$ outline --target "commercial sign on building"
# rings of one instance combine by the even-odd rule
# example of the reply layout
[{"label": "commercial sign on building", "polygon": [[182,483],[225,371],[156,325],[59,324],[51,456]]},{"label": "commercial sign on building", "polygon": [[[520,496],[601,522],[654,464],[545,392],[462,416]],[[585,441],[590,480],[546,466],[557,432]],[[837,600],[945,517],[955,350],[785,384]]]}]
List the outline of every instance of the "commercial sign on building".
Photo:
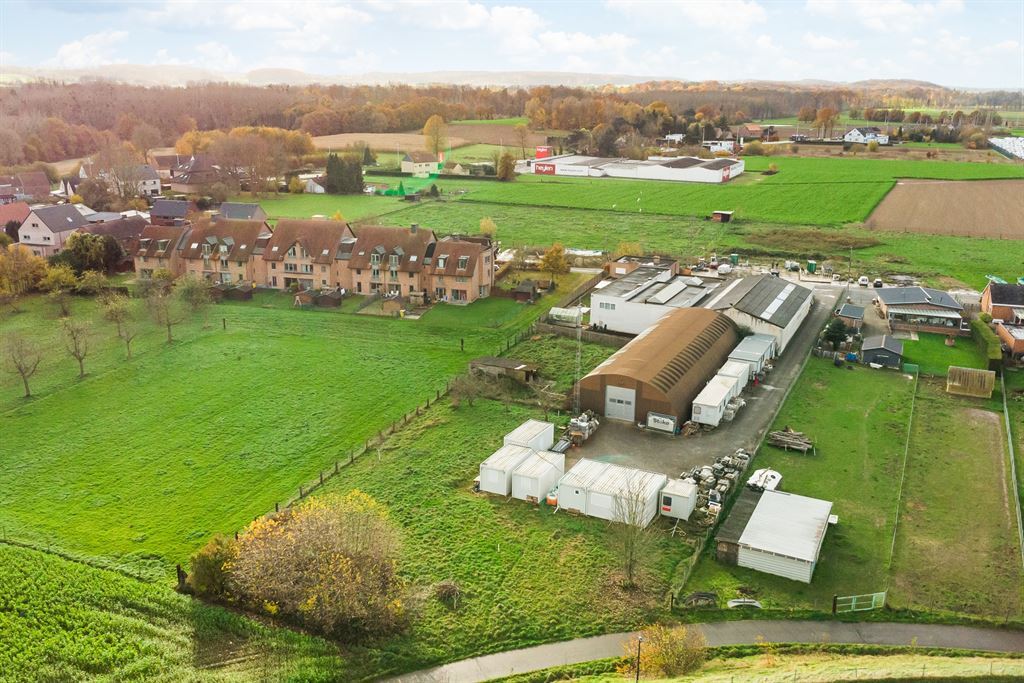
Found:
[{"label": "commercial sign on building", "polygon": [[539,159],[551,157],[553,152],[552,147],[548,146],[537,146],[536,149],[535,158]]},{"label": "commercial sign on building", "polygon": [[555,164],[549,163],[534,163],[534,174],[555,175],[556,173],[556,168]]}]

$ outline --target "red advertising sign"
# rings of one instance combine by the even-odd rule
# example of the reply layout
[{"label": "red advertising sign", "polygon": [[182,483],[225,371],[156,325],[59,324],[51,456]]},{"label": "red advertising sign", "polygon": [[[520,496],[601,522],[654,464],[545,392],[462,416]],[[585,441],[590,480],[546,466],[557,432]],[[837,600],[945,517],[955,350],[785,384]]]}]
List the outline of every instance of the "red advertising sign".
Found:
[{"label": "red advertising sign", "polygon": [[534,163],[534,174],[555,175],[556,173],[556,168],[555,164],[547,163]]},{"label": "red advertising sign", "polygon": [[537,146],[536,149],[535,158],[538,159],[547,158],[552,156],[552,148],[549,146]]},{"label": "red advertising sign", "polygon": [[722,178],[723,182],[728,181],[730,178],[731,166],[727,166],[723,168]]}]

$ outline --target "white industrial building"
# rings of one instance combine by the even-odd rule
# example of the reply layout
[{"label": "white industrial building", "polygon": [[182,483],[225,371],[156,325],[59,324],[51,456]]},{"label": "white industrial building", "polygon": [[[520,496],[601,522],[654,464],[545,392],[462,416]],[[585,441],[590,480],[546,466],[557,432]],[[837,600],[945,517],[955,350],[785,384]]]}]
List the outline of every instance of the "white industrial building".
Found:
[{"label": "white industrial building", "polygon": [[679,479],[671,479],[660,493],[660,511],[663,516],[684,520],[688,520],[696,506],[698,494],[698,487],[693,483]]},{"label": "white industrial building", "polygon": [[523,446],[538,451],[545,451],[551,448],[554,442],[554,424],[547,422],[531,419],[525,422],[504,437],[504,444]]},{"label": "white industrial building", "polygon": [[479,488],[483,492],[506,496],[511,494],[513,471],[522,463],[533,454],[534,450],[527,446],[511,444],[505,444],[483,462],[480,466],[480,479]]},{"label": "white industrial building", "polygon": [[809,313],[813,298],[811,290],[789,281],[768,275],[735,279],[715,291],[702,305],[707,308],[721,312],[742,327],[746,327],[754,332],[774,336],[777,351],[780,356]]},{"label": "white industrial building", "polygon": [[564,472],[564,454],[550,451],[535,451],[519,464],[512,474],[511,492],[513,498],[536,503],[544,500],[548,493],[554,488]]},{"label": "white industrial building", "polygon": [[749,369],[749,379],[752,379],[763,370],[776,355],[776,340],[774,336],[765,334],[754,334],[743,338],[728,356],[730,362],[737,362],[746,364]]},{"label": "white industrial building", "polygon": [[779,491],[766,490],[761,496],[738,541],[737,565],[806,583],[811,582],[828,526],[838,520],[831,515],[832,502]]},{"label": "white industrial building", "polygon": [[639,335],[673,309],[696,307],[720,284],[711,279],[706,280],[696,277],[674,275],[671,270],[653,266],[640,266],[628,274],[613,280],[606,280],[599,283],[591,293],[590,323],[592,328]]},{"label": "white industrial building", "polygon": [[558,483],[558,508],[577,512],[611,521],[624,521],[646,527],[659,513],[659,495],[669,479],[666,475],[582,458],[575,466],[565,473]]},{"label": "white industrial building", "polygon": [[730,400],[740,393],[736,389],[738,383],[735,378],[715,375],[693,401],[691,418],[693,422],[716,427],[721,421]]},{"label": "white industrial building", "polygon": [[744,160],[735,158],[702,159],[695,157],[653,157],[647,160],[633,160],[622,158],[604,158],[572,154],[566,154],[542,159],[527,160],[517,167],[517,171],[535,174],[593,178],[604,177],[685,182],[723,183],[744,173]]}]

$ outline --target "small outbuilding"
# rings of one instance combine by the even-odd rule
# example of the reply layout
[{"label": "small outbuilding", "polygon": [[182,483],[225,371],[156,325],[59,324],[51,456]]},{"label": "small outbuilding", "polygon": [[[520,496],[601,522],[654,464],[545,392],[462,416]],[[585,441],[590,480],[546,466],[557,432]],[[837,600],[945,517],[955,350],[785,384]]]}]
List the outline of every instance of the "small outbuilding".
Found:
[{"label": "small outbuilding", "polygon": [[735,378],[715,376],[704,388],[693,401],[691,418],[693,422],[717,427],[721,421],[728,403],[734,395],[734,391],[737,384]]},{"label": "small outbuilding", "polygon": [[480,491],[493,494],[507,496],[511,493],[513,471],[534,452],[530,447],[525,446],[505,444],[480,464]]},{"label": "small outbuilding", "polygon": [[866,364],[873,364],[898,369],[902,367],[903,359],[903,343],[889,335],[880,335],[866,338],[862,345],[861,352],[862,362]]},{"label": "small outbuilding", "polygon": [[667,475],[586,459],[582,459],[558,481],[558,508],[612,521],[618,521],[645,527],[659,514],[659,494],[668,482]]},{"label": "small outbuilding", "polygon": [[537,284],[534,280],[528,279],[520,282],[513,292],[513,297],[516,302],[531,302],[537,299],[539,295],[539,289]]},{"label": "small outbuilding", "polygon": [[504,437],[504,444],[522,446],[538,451],[545,451],[551,448],[554,442],[554,424],[547,422],[531,419],[525,422]]},{"label": "small outbuilding", "polygon": [[536,365],[513,359],[500,357],[486,356],[472,360],[469,367],[472,372],[486,374],[492,376],[508,376],[521,383],[529,383],[537,378],[538,369]]},{"label": "small outbuilding", "polygon": [[670,479],[660,494],[660,511],[663,516],[687,521],[695,508],[699,491],[695,484],[681,479]]},{"label": "small outbuilding", "polygon": [[519,464],[513,472],[511,492],[513,498],[539,504],[557,484],[564,472],[564,454],[550,451],[535,451]]},{"label": "small outbuilding", "polygon": [[724,377],[734,378],[736,381],[735,395],[739,395],[742,392],[749,380],[750,374],[750,365],[745,362],[734,360],[729,360],[718,371],[717,376]]},{"label": "small outbuilding", "polygon": [[853,329],[859,331],[863,325],[865,309],[864,307],[846,303],[844,303],[836,313],[836,317],[843,321],[847,328]]},{"label": "small outbuilding", "polygon": [[952,394],[983,398],[991,398],[995,385],[996,372],[990,370],[986,370],[956,366],[948,367],[946,392]]},{"label": "small outbuilding", "polygon": [[738,361],[748,364],[751,379],[763,371],[765,367],[775,356],[776,345],[774,336],[764,334],[754,334],[743,338],[737,346],[730,353],[728,357],[729,361]]},{"label": "small outbuilding", "polygon": [[712,221],[723,223],[731,222],[733,215],[734,211],[712,211]]}]

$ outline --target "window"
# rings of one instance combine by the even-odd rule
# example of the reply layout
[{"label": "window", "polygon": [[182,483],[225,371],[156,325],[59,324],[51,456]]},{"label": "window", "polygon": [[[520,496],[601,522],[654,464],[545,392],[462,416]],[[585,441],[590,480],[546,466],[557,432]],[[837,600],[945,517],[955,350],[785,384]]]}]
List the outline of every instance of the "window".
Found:
[{"label": "window", "polygon": [[377,268],[375,268],[371,270],[371,279],[379,279],[380,277],[380,270]]},{"label": "window", "polygon": [[459,276],[460,277],[456,277],[456,282],[461,283],[469,282],[467,277]]},{"label": "window", "polygon": [[443,275],[439,275],[438,277],[437,275],[437,282],[440,283],[444,283],[444,277]]},{"label": "window", "polygon": [[599,308],[605,310],[616,310],[616,304],[604,302],[599,302]]},{"label": "window", "polygon": [[285,263],[284,268],[285,272],[293,273],[298,271],[297,264],[291,263]]},{"label": "window", "polygon": [[271,263],[271,268],[272,270],[276,270],[276,263]]},{"label": "window", "polygon": [[663,495],[662,502],[663,505],[667,506],[671,506],[672,504],[672,499],[671,497],[667,495]]},{"label": "window", "polygon": [[447,258],[446,256],[440,256],[437,261],[437,268],[440,269],[444,269],[445,267],[446,262]]},{"label": "window", "polygon": [[202,247],[202,252],[203,256],[207,256],[208,257],[211,253],[211,249],[209,244],[203,244]]},{"label": "window", "polygon": [[325,286],[327,285],[327,281],[326,279],[322,279],[321,282],[322,285]]},{"label": "window", "polygon": [[413,279],[414,277],[414,273],[410,272],[408,274],[409,279]]},{"label": "window", "polygon": [[460,256],[458,260],[458,270],[464,270],[468,267],[469,257],[467,256]]},{"label": "window", "polygon": [[141,263],[145,263],[147,262],[147,258],[145,256],[141,256],[140,259]]},{"label": "window", "polygon": [[356,284],[357,290],[358,293],[362,293],[362,284],[361,282],[357,282]]},{"label": "window", "polygon": [[273,287],[277,287],[277,280],[276,276],[275,276],[271,278],[271,283]]},{"label": "window", "polygon": [[302,267],[302,272],[305,273],[312,273],[313,271],[313,266],[310,264],[303,264]]},{"label": "window", "polygon": [[228,248],[226,244],[223,244],[219,245],[219,250],[221,254],[225,254],[228,252]]},{"label": "window", "polygon": [[321,273],[323,273],[327,272],[327,267],[322,265],[321,268]]},{"label": "window", "polygon": [[237,261],[236,263],[237,267],[241,267],[243,266],[243,262],[241,261]]},{"label": "window", "polygon": [[380,256],[381,255],[377,253],[373,253],[370,257],[370,263],[373,265],[379,265],[381,260]]},{"label": "window", "polygon": [[389,255],[389,263],[391,270],[396,270],[399,264],[399,256],[395,254]]},{"label": "window", "polygon": [[228,261],[225,259],[221,259],[220,262],[220,266],[223,270],[228,268]]},{"label": "window", "polygon": [[287,252],[287,256],[295,258],[296,254],[296,249],[294,245],[288,249]]},{"label": "window", "polygon": [[52,241],[51,240],[51,236],[43,236],[43,241],[48,242]]}]

